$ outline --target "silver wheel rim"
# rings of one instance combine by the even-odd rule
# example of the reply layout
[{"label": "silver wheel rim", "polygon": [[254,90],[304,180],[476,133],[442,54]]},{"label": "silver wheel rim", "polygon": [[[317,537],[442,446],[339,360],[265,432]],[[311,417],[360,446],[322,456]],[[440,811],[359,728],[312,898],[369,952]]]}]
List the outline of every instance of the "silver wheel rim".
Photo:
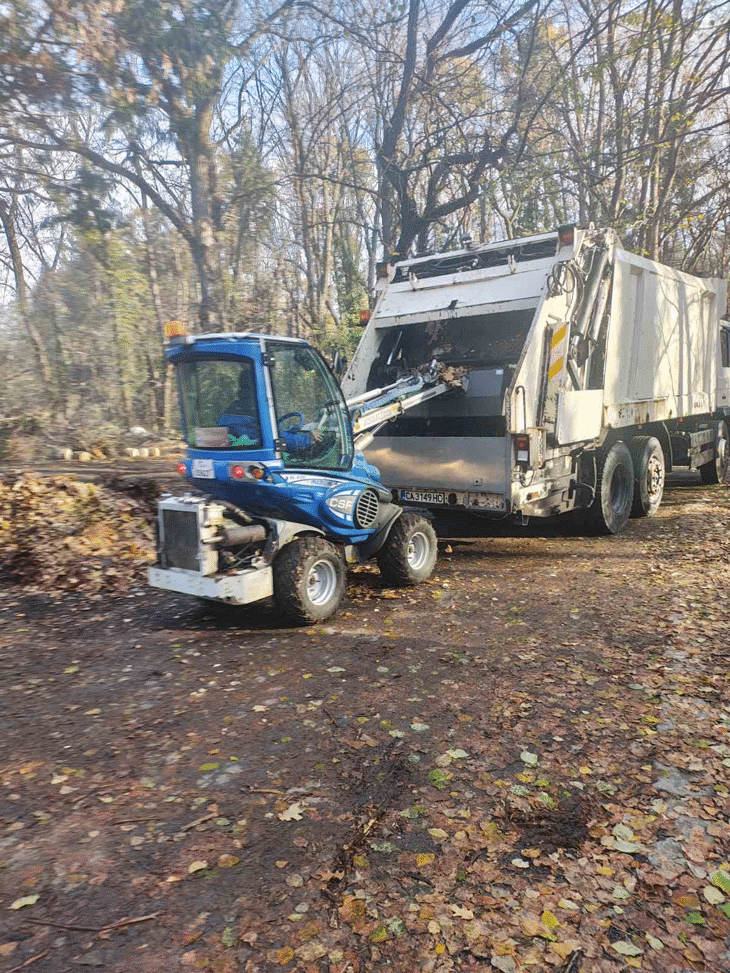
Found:
[{"label": "silver wheel rim", "polygon": [[664,479],[664,470],[663,465],[657,456],[651,456],[647,464],[646,473],[646,481],[648,496],[653,499],[660,495],[663,489]]},{"label": "silver wheel rim", "polygon": [[306,583],[307,596],[312,604],[318,606],[326,605],[333,597],[337,588],[338,575],[335,567],[330,560],[320,559],[312,565],[307,576]]},{"label": "silver wheel rim", "polygon": [[430,546],[427,536],[421,531],[416,531],[409,539],[406,555],[409,566],[412,570],[420,570],[428,560]]}]

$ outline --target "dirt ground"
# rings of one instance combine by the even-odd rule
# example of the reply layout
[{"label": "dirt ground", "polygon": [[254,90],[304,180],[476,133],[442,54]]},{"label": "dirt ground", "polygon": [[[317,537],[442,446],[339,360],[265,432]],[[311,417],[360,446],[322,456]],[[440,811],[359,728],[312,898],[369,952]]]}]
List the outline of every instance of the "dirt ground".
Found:
[{"label": "dirt ground", "polygon": [[0,587],[0,675],[2,679],[0,803],[0,970],[63,973],[84,965],[121,973],[176,970],[340,973],[442,971],[730,971],[730,705],[727,656],[730,631],[730,510],[727,487],[698,487],[696,477],[675,477],[660,513],[611,538],[567,536],[548,526],[502,527],[490,538],[444,545],[431,583],[406,592],[383,588],[375,568],[352,573],[348,600],[330,625],[288,631],[268,606],[226,617],[140,585],[116,597],[51,594],[13,587]]}]

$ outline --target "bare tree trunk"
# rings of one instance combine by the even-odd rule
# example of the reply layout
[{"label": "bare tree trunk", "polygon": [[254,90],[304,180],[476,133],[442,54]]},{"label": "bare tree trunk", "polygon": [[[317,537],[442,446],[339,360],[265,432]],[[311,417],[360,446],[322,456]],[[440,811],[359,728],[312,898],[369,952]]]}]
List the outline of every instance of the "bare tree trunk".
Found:
[{"label": "bare tree trunk", "polygon": [[0,197],[0,216],[9,249],[15,282],[17,299],[20,318],[34,349],[41,376],[49,398],[53,397],[53,376],[49,356],[42,337],[35,324],[29,311],[28,300],[28,291],[21,251],[16,231],[15,218],[15,201],[9,207],[5,200]]},{"label": "bare tree trunk", "polygon": [[[326,334],[327,313],[335,320],[335,315],[332,310],[330,297],[334,259],[333,249],[334,245],[334,228],[338,213],[342,187],[340,182],[336,181],[331,184],[323,180],[322,184],[323,200],[323,220],[325,224],[325,236],[322,244],[321,265],[319,277],[318,298],[318,316],[323,338]],[[337,164],[334,178],[338,181],[341,174],[341,145],[337,145]]]},{"label": "bare tree trunk", "polygon": [[98,256],[102,268],[101,285],[109,312],[111,322],[114,347],[113,356],[116,368],[116,383],[122,417],[128,429],[133,423],[133,413],[128,384],[129,373],[127,355],[129,343],[127,337],[123,335],[118,303],[112,278],[112,270],[109,249],[109,242],[106,235],[102,235]]},{"label": "bare tree trunk", "polygon": [[[142,195],[142,211],[144,231],[145,261],[145,269],[151,296],[158,340],[161,346],[164,340],[164,317],[157,265],[157,257],[154,246],[152,230],[146,196]],[[153,390],[154,414],[154,423],[156,430],[165,425],[165,389],[168,366],[163,350],[161,349],[159,365],[155,365],[154,358],[147,356],[149,380]]]},{"label": "bare tree trunk", "polygon": [[190,122],[190,134],[184,141],[190,174],[190,194],[193,224],[193,237],[191,248],[200,287],[200,324],[204,331],[223,331],[226,327],[226,313],[224,291],[217,251],[216,231],[220,228],[221,206],[217,194],[214,153],[210,140],[210,134],[216,101],[209,97],[198,105]]}]

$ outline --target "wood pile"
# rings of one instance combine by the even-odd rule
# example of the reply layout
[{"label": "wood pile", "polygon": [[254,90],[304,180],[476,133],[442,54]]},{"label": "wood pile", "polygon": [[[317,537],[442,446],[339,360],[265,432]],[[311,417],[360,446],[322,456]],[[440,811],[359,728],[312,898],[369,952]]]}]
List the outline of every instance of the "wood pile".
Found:
[{"label": "wood pile", "polygon": [[51,449],[52,458],[69,462],[93,463],[95,461],[107,461],[122,457],[129,459],[146,459],[153,458],[176,457],[182,454],[185,448],[184,444],[180,442],[164,442],[154,444],[133,446],[127,445],[120,448],[113,446],[97,447],[75,450],[70,447],[55,447]]},{"label": "wood pile", "polygon": [[78,590],[93,594],[127,590],[146,585],[146,567],[154,558],[154,514],[159,489],[153,480],[110,480],[100,483],[83,482],[72,476],[39,477],[29,474],[0,476],[0,583],[24,584],[28,589],[57,592]]}]

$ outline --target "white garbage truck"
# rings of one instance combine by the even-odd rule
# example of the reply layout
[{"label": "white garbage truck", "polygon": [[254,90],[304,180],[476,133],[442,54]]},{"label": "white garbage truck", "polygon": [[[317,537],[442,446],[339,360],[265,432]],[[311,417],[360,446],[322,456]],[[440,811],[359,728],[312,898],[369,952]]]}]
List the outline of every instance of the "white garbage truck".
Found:
[{"label": "white garbage truck", "polygon": [[484,245],[466,244],[456,252],[431,254],[380,267],[378,299],[342,383],[348,398],[391,383],[420,363],[433,360],[468,372],[467,394],[428,402],[376,429],[366,453],[401,504],[428,509],[437,524],[457,515],[475,525],[484,517],[546,517],[577,510],[598,532],[617,533],[632,516],[653,515],[661,503],[666,472],[682,465],[699,471],[704,483],[722,483],[730,465],[730,324],[726,316],[726,286],[724,280],[699,278],[625,251],[614,230],[566,226],[549,233]]}]

